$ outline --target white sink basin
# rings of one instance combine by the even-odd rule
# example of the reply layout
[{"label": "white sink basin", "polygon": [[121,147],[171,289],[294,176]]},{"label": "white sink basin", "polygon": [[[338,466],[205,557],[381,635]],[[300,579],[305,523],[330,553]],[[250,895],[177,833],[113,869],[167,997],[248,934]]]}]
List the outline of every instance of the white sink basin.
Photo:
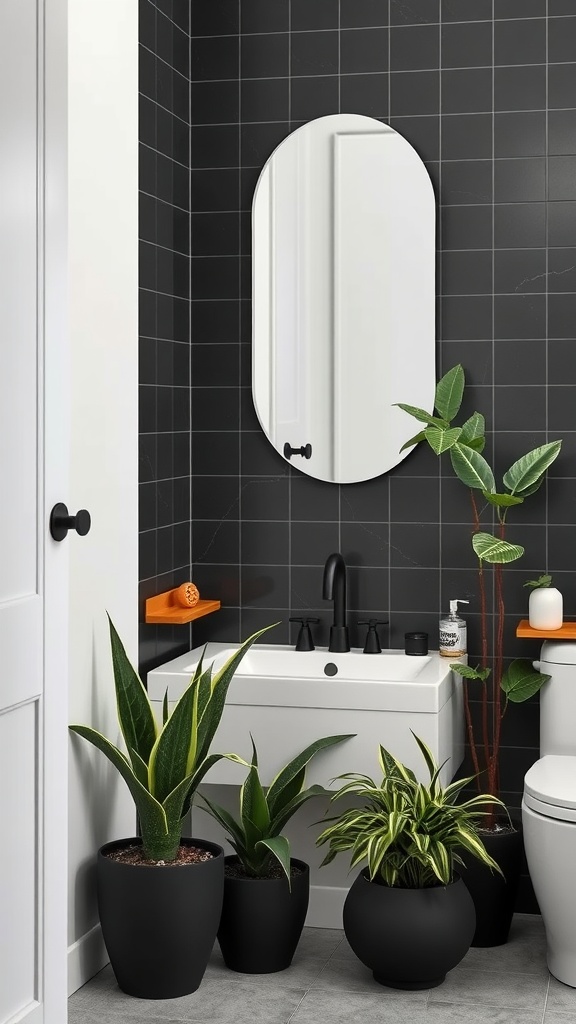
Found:
[{"label": "white sink basin", "polygon": [[[449,669],[449,661],[432,652],[425,657],[407,656],[400,650],[387,650],[378,655],[364,655],[359,649],[339,655],[320,648],[312,652],[298,652],[285,645],[256,645],[245,655],[230,685],[224,714],[213,744],[213,751],[231,751],[249,758],[251,732],[256,742],[263,781],[267,785],[284,763],[315,739],[326,735],[356,733],[356,738],[320,754],[309,766],[307,781],[329,786],[334,776],[349,771],[378,775],[377,753],[380,742],[425,779],[426,772],[410,730],[424,739],[440,762],[447,761],[442,776],[444,782],[452,778],[463,757],[464,730],[461,680]],[[198,648],[163,665],[148,674],[149,697],[157,706],[158,714],[167,687],[171,703],[179,698],[188,684],[203,649]],[[211,783],[238,784],[243,779],[243,768],[225,761],[214,766],[206,780]],[[213,661],[215,670],[238,648],[236,644],[212,643],[206,646],[205,662]]]}]

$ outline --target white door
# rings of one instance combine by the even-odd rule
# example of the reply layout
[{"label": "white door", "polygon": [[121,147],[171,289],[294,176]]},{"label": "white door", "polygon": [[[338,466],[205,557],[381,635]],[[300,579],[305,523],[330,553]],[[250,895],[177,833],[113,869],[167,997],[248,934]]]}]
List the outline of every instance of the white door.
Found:
[{"label": "white door", "polygon": [[65,500],[67,386],[62,367],[65,363],[65,249],[59,245],[65,235],[65,181],[58,176],[65,163],[65,132],[58,137],[57,124],[65,124],[65,107],[52,90],[63,64],[52,69],[53,54],[44,45],[54,26],[44,22],[44,0],[0,0],[0,1023],[61,1024],[66,1018],[66,900],[67,544],[56,545],[47,532],[49,506],[56,500]]}]

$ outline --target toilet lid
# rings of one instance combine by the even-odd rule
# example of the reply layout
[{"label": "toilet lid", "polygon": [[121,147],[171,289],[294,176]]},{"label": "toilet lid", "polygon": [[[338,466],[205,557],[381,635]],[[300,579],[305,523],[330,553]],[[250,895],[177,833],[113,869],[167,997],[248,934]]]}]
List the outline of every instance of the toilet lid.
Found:
[{"label": "toilet lid", "polygon": [[545,755],[528,770],[525,777],[524,793],[550,808],[548,812],[551,817],[562,817],[562,810],[569,809],[576,810],[576,756]]}]

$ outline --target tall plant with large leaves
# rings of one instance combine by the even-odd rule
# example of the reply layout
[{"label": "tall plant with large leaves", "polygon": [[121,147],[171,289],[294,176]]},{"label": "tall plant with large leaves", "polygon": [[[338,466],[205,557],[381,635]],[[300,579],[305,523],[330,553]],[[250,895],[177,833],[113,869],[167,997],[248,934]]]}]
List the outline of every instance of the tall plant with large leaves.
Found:
[{"label": "tall plant with large leaves", "polygon": [[151,860],[174,861],[180,844],[183,820],[195,791],[209,769],[224,756],[235,760],[234,754],[210,753],[210,747],[223,712],[228,688],[235,672],[250,646],[272,626],[266,627],[253,635],[214,673],[212,663],[205,668],[201,657],[190,683],[170,713],[166,694],[164,699],[162,728],[158,725],[147,693],[138,675],[131,664],[113,623],[109,619],[111,646],[119,724],[128,753],[124,753],[97,730],[85,725],[71,725],[70,729],[90,742],[105,754],[127,783],[139,816],[144,855]]},{"label": "tall plant with large leaves", "polygon": [[[507,539],[507,519],[509,512],[536,492],[542,484],[547,470],[559,455],[562,442],[557,440],[533,449],[514,462],[504,474],[501,487],[497,487],[492,468],[482,453],[485,447],[485,420],[481,413],[475,412],[459,426],[453,423],[461,408],[465,385],[465,375],[461,365],[455,365],[437,383],[433,413],[399,402],[399,407],[423,424],[421,430],[406,443],[401,450],[422,443],[427,444],[437,456],[448,454],[454,474],[470,491],[473,524],[472,531],[472,548],[477,558],[481,625],[481,657],[476,668],[455,663],[452,668],[464,678],[465,711],[468,740],[475,773],[485,772],[489,792],[497,797],[500,788],[499,765],[502,722],[510,701],[519,704],[534,695],[549,677],[535,671],[528,659],[516,659],[504,668],[504,643],[505,609],[503,591],[503,567],[522,557],[525,548]],[[493,652],[489,652],[487,603],[486,565],[492,568],[496,606],[496,625]],[[480,737],[476,736],[469,700],[469,685],[478,685],[481,689],[481,712]],[[481,499],[493,507],[496,517],[495,529],[490,533],[481,529],[479,505]]]}]

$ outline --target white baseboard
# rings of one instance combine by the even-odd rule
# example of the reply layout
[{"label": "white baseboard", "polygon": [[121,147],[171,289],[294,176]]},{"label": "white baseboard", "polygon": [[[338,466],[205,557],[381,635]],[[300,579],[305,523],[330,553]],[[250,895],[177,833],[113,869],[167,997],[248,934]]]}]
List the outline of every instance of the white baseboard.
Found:
[{"label": "white baseboard", "polygon": [[308,912],[305,924],[308,927],[342,929],[342,910],[349,888],[341,887],[313,886],[310,890],[310,899]]},{"label": "white baseboard", "polygon": [[109,958],[104,943],[99,923],[78,940],[68,947],[68,992],[69,996],[85,984],[109,962]]}]

